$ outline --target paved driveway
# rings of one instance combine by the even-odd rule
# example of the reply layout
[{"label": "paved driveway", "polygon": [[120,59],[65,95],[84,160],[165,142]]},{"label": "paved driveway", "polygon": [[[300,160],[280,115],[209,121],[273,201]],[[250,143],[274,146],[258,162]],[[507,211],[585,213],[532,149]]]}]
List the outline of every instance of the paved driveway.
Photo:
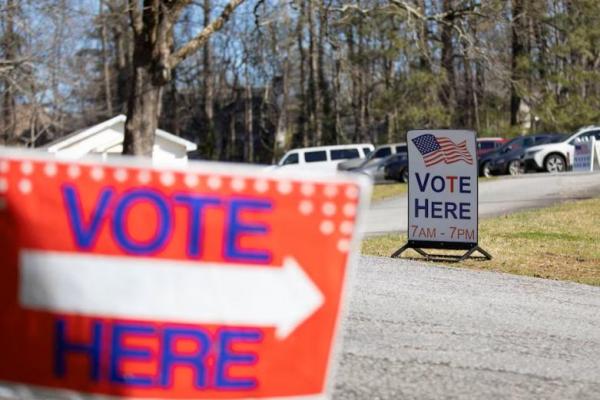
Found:
[{"label": "paved driveway", "polygon": [[338,367],[334,399],[600,399],[600,288],[584,285],[487,272],[438,267],[405,260],[370,257],[361,257],[344,331],[344,341]]},{"label": "paved driveway", "polygon": [[[508,213],[523,209],[546,206],[564,200],[584,198],[600,194],[600,173],[590,173],[536,174],[530,174],[513,178],[500,178],[479,183],[479,214],[481,218]],[[402,196],[375,203],[371,206],[364,225],[366,234],[382,234],[390,232],[403,232],[407,230],[407,196]]]}]

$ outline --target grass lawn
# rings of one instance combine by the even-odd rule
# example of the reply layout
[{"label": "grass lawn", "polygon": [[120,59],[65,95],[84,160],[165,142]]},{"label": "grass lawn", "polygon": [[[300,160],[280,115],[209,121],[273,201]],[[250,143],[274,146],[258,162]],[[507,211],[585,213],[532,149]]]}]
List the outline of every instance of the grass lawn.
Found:
[{"label": "grass lawn", "polygon": [[392,183],[388,184],[378,184],[373,186],[373,190],[371,200],[373,202],[379,201],[384,199],[401,195],[407,193],[408,184],[403,183]]},{"label": "grass lawn", "polygon": [[[401,195],[406,194],[408,189],[408,185],[404,183],[391,183],[387,184],[378,184],[373,186],[373,190],[372,194],[371,201],[374,202]],[[494,177],[486,178],[482,177],[478,177],[480,182],[484,182],[488,180],[497,179]]]},{"label": "grass lawn", "polygon": [[[479,224],[479,243],[481,247],[491,253],[494,258],[490,261],[480,261],[470,260],[451,265],[469,268],[489,270],[551,279],[566,280],[600,286],[600,198],[575,202],[569,202],[543,209],[516,213],[511,215],[482,220]],[[406,235],[391,235],[369,238],[362,242],[362,254],[389,256],[406,241]],[[409,250],[402,255],[409,257],[419,257],[417,253]]]}]

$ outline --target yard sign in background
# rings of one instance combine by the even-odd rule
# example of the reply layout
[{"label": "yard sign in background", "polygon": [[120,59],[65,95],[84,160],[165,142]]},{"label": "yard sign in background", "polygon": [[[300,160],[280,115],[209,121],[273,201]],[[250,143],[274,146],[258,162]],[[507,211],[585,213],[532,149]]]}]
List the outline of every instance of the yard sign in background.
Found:
[{"label": "yard sign in background", "polygon": [[361,196],[367,196],[361,181],[349,179],[293,179],[286,177],[268,177],[251,170],[211,172],[204,166],[194,166],[190,172],[159,170],[136,166],[62,162],[38,157],[0,155],[0,373],[0,381],[127,397],[156,398],[261,398],[325,394],[338,319]]},{"label": "yard sign in background", "polygon": [[594,170],[594,164],[595,148],[596,144],[595,137],[591,137],[591,139],[587,141],[577,141],[575,144],[574,158],[573,171],[580,172],[590,172]]},{"label": "yard sign in background", "polygon": [[467,248],[475,246],[478,240],[477,234],[478,208],[477,210],[478,189],[475,133],[471,131],[453,130],[417,130],[408,132],[407,137],[409,161],[409,225],[408,236],[409,244],[421,247],[446,247],[447,242],[460,247],[462,243]]}]

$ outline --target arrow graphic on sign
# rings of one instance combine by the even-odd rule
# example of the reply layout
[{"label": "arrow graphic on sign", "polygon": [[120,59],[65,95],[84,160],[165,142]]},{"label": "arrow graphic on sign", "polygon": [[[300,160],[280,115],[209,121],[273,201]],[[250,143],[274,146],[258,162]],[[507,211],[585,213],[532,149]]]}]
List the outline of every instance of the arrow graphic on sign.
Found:
[{"label": "arrow graphic on sign", "polygon": [[49,311],[133,319],[167,320],[177,322],[260,327],[275,327],[277,338],[284,339],[323,304],[325,297],[292,256],[285,258],[282,267],[197,262],[27,250],[22,250],[20,254],[20,304],[27,308]]}]

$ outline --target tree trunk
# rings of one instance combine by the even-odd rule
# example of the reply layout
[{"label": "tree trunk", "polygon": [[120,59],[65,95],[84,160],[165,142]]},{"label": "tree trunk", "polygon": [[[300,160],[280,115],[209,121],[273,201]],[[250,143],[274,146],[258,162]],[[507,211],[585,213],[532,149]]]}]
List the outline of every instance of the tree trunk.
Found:
[{"label": "tree trunk", "polygon": [[179,136],[181,132],[181,128],[179,108],[179,100],[177,84],[177,70],[172,71],[173,78],[169,85],[168,91],[164,102],[163,103],[163,108],[166,108],[166,112],[168,112],[168,124],[170,132],[178,136]]},{"label": "tree trunk", "polygon": [[132,61],[133,57],[129,50],[129,44],[126,19],[119,19],[115,25],[113,33],[116,49],[116,99],[117,109],[120,113],[125,110],[131,85],[131,81]]},{"label": "tree trunk", "polygon": [[367,64],[364,53],[364,25],[361,21],[358,26],[358,38],[357,36],[359,65],[358,70],[358,79],[357,83],[358,87],[358,102],[357,106],[358,122],[358,136],[357,141],[362,142],[367,138],[366,123],[366,115],[365,111],[366,107],[366,99],[369,93],[366,93],[365,82],[366,69],[365,65]]},{"label": "tree trunk", "polygon": [[283,63],[283,77],[274,79],[273,88],[273,93],[278,112],[278,116],[276,126],[276,131],[273,152],[273,161],[279,158],[287,147],[289,123],[288,113],[289,99],[289,86],[290,64],[286,59]]},{"label": "tree trunk", "polygon": [[[203,47],[202,61],[203,63],[203,96],[205,120],[205,137],[214,148],[212,159],[219,159],[222,152],[221,143],[223,142],[217,138],[216,134],[214,119],[214,97],[213,84],[212,61],[212,51],[209,39]],[[203,6],[204,18],[204,29],[209,25],[212,8],[211,0],[204,0]]]},{"label": "tree trunk", "polygon": [[317,46],[317,62],[318,66],[317,71],[318,83],[317,122],[320,127],[320,144],[324,144],[328,141],[332,139],[330,118],[331,114],[331,101],[329,89],[325,71],[325,48],[324,41],[327,40],[328,22],[328,15],[329,9],[324,6],[324,2],[319,2],[318,11],[319,19],[319,24]]},{"label": "tree trunk", "polygon": [[[2,114],[2,129],[0,138],[0,142],[5,144],[11,142],[16,135],[16,102],[13,84],[8,79],[4,79],[4,92],[2,96],[3,107]],[[5,30],[3,47],[4,49],[4,58],[9,62],[16,59],[18,50],[17,37],[15,32],[14,19],[17,5],[15,0],[6,0],[6,9],[4,13],[4,24]]]},{"label": "tree trunk", "polygon": [[310,140],[306,126],[306,122],[309,116],[310,111],[309,110],[308,97],[306,89],[306,81],[305,60],[306,58],[303,41],[304,30],[303,26],[306,10],[305,2],[301,0],[300,9],[300,14],[298,18],[297,31],[296,30],[298,45],[298,50],[300,58],[299,64],[300,72],[300,95],[301,99],[300,114],[298,119],[299,127],[299,132],[302,142],[303,147],[308,147]]},{"label": "tree trunk", "polygon": [[351,25],[346,32],[346,42],[348,46],[348,57],[350,60],[350,75],[352,82],[352,101],[351,99],[352,114],[354,118],[354,137],[351,139],[355,142],[360,142],[362,135],[362,121],[361,117],[362,103],[361,105],[362,97],[361,89],[362,85],[360,81],[362,75],[360,61],[356,59],[361,57],[357,57],[356,52],[356,46],[354,36],[354,29]]},{"label": "tree trunk", "polygon": [[[289,37],[284,41],[282,47],[279,46],[277,34],[277,26],[274,24],[270,24],[270,45],[273,56],[279,55],[282,59],[281,74],[272,78],[273,101],[276,109],[275,137],[274,137],[271,160],[274,163],[278,160],[287,148],[289,139],[289,119],[288,110],[289,104],[291,63],[289,61],[291,49],[291,41]],[[287,5],[284,7],[283,22],[283,26],[291,26]],[[266,100],[264,103],[268,104]]]},{"label": "tree trunk", "polygon": [[525,56],[526,52],[523,36],[523,31],[525,28],[525,16],[523,0],[512,0],[512,47],[511,70],[510,99],[510,122],[511,126],[516,126],[520,123],[519,118],[519,113],[521,102],[521,98],[518,89],[519,82],[522,78],[521,68],[520,64]]},{"label": "tree trunk", "polygon": [[[445,22],[441,27],[441,40],[442,44],[441,61],[441,66],[444,73],[444,80],[441,89],[441,102],[443,106],[453,114],[452,122],[455,122],[456,118],[455,110],[456,100],[456,81],[454,65],[453,29],[451,25],[453,22],[453,18],[449,16],[445,18]],[[443,12],[448,13],[452,11],[452,0],[443,0]]]},{"label": "tree trunk", "polygon": [[106,15],[104,12],[104,0],[100,0],[99,5],[100,10],[101,26],[100,32],[101,40],[101,46],[103,70],[105,104],[106,108],[106,113],[111,117],[113,116],[112,99],[111,77],[108,52],[108,48],[107,19]]},{"label": "tree trunk", "polygon": [[[385,121],[386,129],[386,135],[385,139],[387,143],[392,143],[394,136],[394,128],[395,122],[394,113],[395,109],[394,104],[387,104],[386,107]],[[384,59],[384,68],[385,90],[386,95],[389,96],[393,91],[393,80],[394,76],[393,65],[393,61],[388,55]],[[388,45],[387,44],[382,37],[382,46]]]},{"label": "tree trunk", "polygon": [[341,112],[340,102],[341,90],[341,63],[340,56],[336,50],[336,54],[333,66],[334,71],[333,72],[334,77],[333,84],[333,91],[332,95],[334,118],[334,127],[335,143],[340,143],[340,139],[344,139],[344,134],[342,129]]},{"label": "tree trunk", "polygon": [[[429,46],[429,34],[426,20],[417,20],[417,35],[420,53],[419,54],[419,68],[425,71],[431,71],[431,62]],[[425,0],[417,0],[417,4],[419,11],[422,15],[426,15],[426,9]]]},{"label": "tree trunk", "polygon": [[245,162],[253,162],[254,156],[254,134],[253,130],[254,120],[253,109],[252,88],[250,82],[248,71],[246,71],[246,85],[244,99],[244,122],[246,134],[245,147]]},{"label": "tree trunk", "polygon": [[474,117],[473,113],[474,107],[473,75],[472,66],[471,62],[466,53],[466,48],[463,48],[463,61],[464,83],[465,92],[464,94],[463,109],[464,114],[463,125],[468,128],[473,128],[474,122]]},{"label": "tree trunk", "polygon": [[307,12],[309,32],[309,75],[310,119],[310,129],[314,134],[312,141],[312,145],[320,145],[322,141],[321,93],[320,88],[317,82],[317,77],[319,66],[319,59],[317,39],[317,34],[315,26],[315,6],[313,0],[308,0],[308,8]]},{"label": "tree trunk", "polygon": [[158,118],[160,114],[160,102],[163,85],[157,82],[152,77],[152,72],[149,70],[148,63],[140,60],[137,49],[136,48],[135,64],[133,80],[132,91],[129,97],[127,117],[123,147],[123,154],[151,156],[152,154],[156,130],[158,126]]}]

